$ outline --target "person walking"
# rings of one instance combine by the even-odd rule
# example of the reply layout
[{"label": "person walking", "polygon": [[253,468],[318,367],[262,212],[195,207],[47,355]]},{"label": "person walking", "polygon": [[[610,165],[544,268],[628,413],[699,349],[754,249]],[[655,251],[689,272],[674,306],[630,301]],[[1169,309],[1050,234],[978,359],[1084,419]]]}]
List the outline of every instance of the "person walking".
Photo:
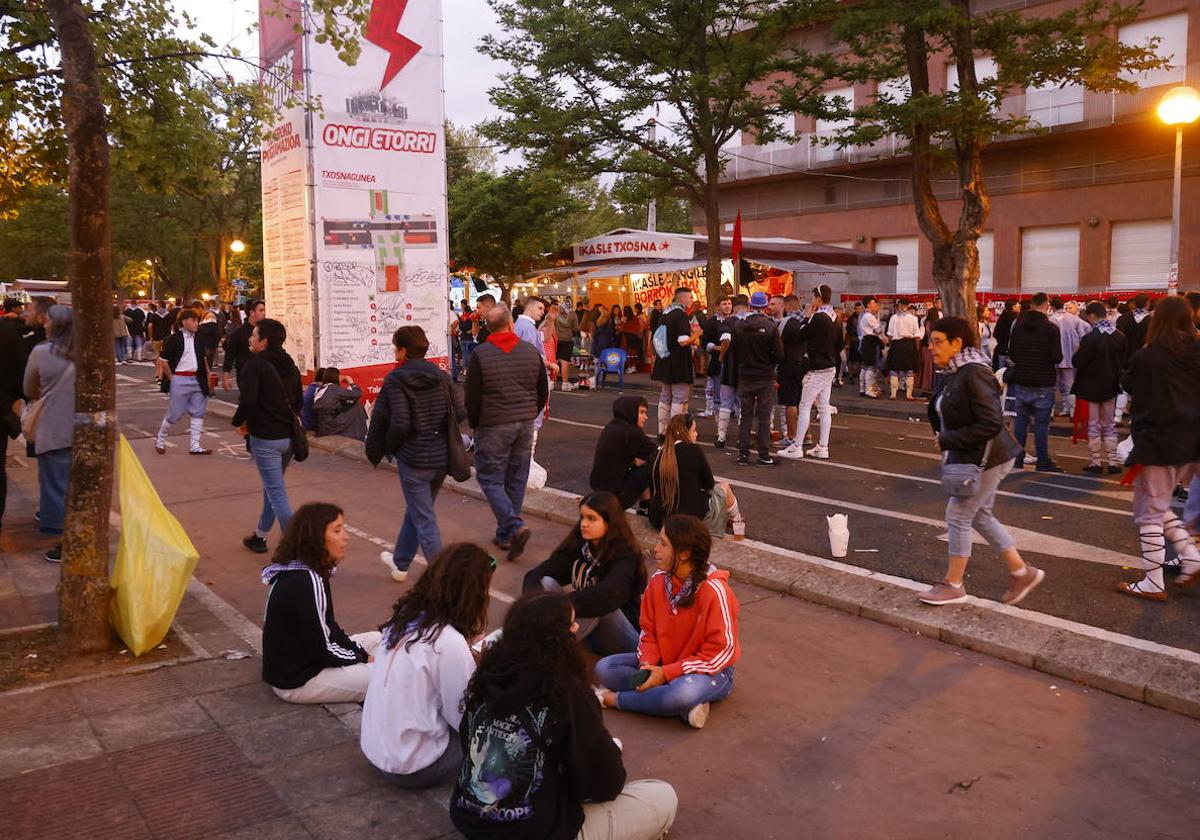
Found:
[{"label": "person walking", "polygon": [[233,373],[239,385],[243,369],[252,357],[249,341],[255,326],[265,318],[265,301],[252,298],[246,302],[243,308],[246,316],[245,321],[226,337],[225,354],[222,368],[223,389],[232,391]]},{"label": "person walking", "polygon": [[404,517],[392,551],[380,552],[380,560],[388,569],[393,580],[403,583],[419,546],[429,563],[442,549],[442,540],[435,510],[436,500],[448,472],[451,441],[448,436],[450,411],[458,423],[466,420],[467,412],[460,389],[443,370],[425,359],[429,342],[420,326],[405,326],[396,330],[392,338],[397,366],[386,378],[376,401],[366,438],[366,456],[376,467],[386,454],[395,457],[405,506]]},{"label": "person walking", "polygon": [[963,579],[972,549],[972,529],[979,531],[1007,565],[1012,581],[1002,600],[1007,605],[1017,605],[1044,580],[1045,572],[1024,563],[1010,534],[996,518],[992,510],[1000,482],[1012,469],[1019,447],[1002,422],[1000,388],[986,355],[977,347],[974,327],[964,318],[948,317],[930,323],[930,348],[937,366],[947,372],[930,403],[929,416],[944,465],[976,464],[981,469],[969,495],[950,495],[946,510],[949,559],[945,578],[919,597],[920,602],[934,606],[961,603],[967,600]]},{"label": "person walking", "polygon": [[118,304],[114,304],[112,309],[114,356],[117,365],[126,364],[129,358],[129,347],[130,339],[129,326],[130,322]]},{"label": "person walking", "polygon": [[1092,327],[1076,314],[1071,312],[1061,298],[1051,298],[1052,313],[1049,318],[1059,329],[1062,345],[1062,358],[1056,367],[1056,413],[1062,416],[1073,417],[1075,400],[1072,394],[1072,387],[1077,372],[1072,360],[1082,338],[1092,332]]},{"label": "person walking", "polygon": [[132,300],[126,302],[124,313],[128,320],[128,329],[130,337],[130,348],[132,359],[139,362],[143,361],[145,340],[145,332],[146,312]]},{"label": "person walking", "polygon": [[996,321],[993,329],[994,349],[992,358],[993,368],[998,371],[1010,365],[1009,353],[1009,342],[1014,324],[1021,311],[1021,303],[1016,299],[1009,299],[1004,302],[1003,309]]},{"label": "person walking", "polygon": [[1166,541],[1170,542],[1181,562],[1180,586],[1190,587],[1200,580],[1200,556],[1187,529],[1171,507],[1175,487],[1188,484],[1200,460],[1200,350],[1190,309],[1184,298],[1166,296],[1157,303],[1147,331],[1145,347],[1133,353],[1122,376],[1122,387],[1131,397],[1130,421],[1133,447],[1127,459],[1132,477],[1134,522],[1138,526],[1144,577],[1135,583],[1117,582],[1120,593],[1147,600],[1164,601],[1168,599],[1163,576]]},{"label": "person walking", "polygon": [[707,353],[708,359],[706,370],[705,409],[699,416],[707,418],[716,416],[721,407],[720,390],[721,383],[720,337],[725,328],[725,324],[732,317],[732,298],[724,294],[717,302],[713,315],[705,321],[701,336],[701,344]]},{"label": "person walking", "polygon": [[739,423],[739,465],[749,465],[751,425],[757,423],[758,466],[769,466],[776,463],[770,452],[771,439],[770,423],[775,401],[776,367],[783,358],[783,348],[779,329],[775,321],[764,313],[770,302],[764,292],[754,292],[749,301],[751,314],[739,323],[731,338],[730,351],[737,367],[737,386],[742,418]]},{"label": "person walking", "polygon": [[264,317],[252,326],[249,341],[250,359],[244,363],[238,378],[239,400],[232,423],[247,440],[263,487],[262,511],[255,531],[242,541],[245,546],[256,553],[267,553],[266,538],[277,521],[284,530],[293,515],[283,476],[294,454],[292,436],[302,404],[301,376],[294,362],[283,348],[287,333],[284,324]]},{"label": "person walking", "polygon": [[577,315],[568,302],[560,306],[556,315],[552,322],[556,340],[556,360],[558,376],[560,383],[560,390],[571,390],[570,377],[570,368],[574,347],[575,337],[580,331],[580,323]]},{"label": "person walking", "polygon": [[689,312],[693,302],[693,292],[683,286],[675,289],[673,302],[659,317],[653,338],[656,356],[651,379],[660,383],[660,391],[658,407],[658,433],[660,443],[664,437],[667,424],[670,418],[685,411],[695,374],[695,368],[692,357],[692,347],[699,342],[699,337],[693,333]]},{"label": "person walking", "polygon": [[1120,474],[1122,467],[1116,456],[1117,436],[1115,425],[1115,405],[1127,356],[1126,339],[1107,318],[1107,309],[1104,303],[1095,300],[1086,307],[1087,322],[1091,325],[1091,332],[1083,337],[1072,357],[1075,374],[1071,392],[1082,402],[1082,416],[1086,418],[1090,463],[1083,468],[1085,472],[1100,474],[1105,472],[1106,461],[1108,474]]},{"label": "person walking", "polygon": [[507,308],[497,305],[488,314],[489,339],[472,353],[466,376],[466,407],[469,423],[475,431],[475,456],[476,476],[496,520],[495,545],[508,553],[507,559],[514,562],[523,552],[531,535],[521,516],[532,453],[535,417],[544,410],[548,397],[548,383],[541,355],[533,346],[520,340],[513,331],[512,317]]},{"label": "person walking", "polygon": [[[815,289],[810,308],[810,317],[796,333],[795,340],[803,343],[806,349],[806,371],[802,379],[801,400],[798,409],[798,424],[792,445],[778,453],[779,457],[797,460],[806,456],[821,459],[829,459],[828,447],[832,421],[831,391],[841,346],[841,330],[831,303],[832,289],[824,284]],[[819,427],[817,444],[805,453],[803,448],[811,420],[814,403],[817,410]],[[914,353],[917,344],[912,341]]]},{"label": "person walking", "polygon": [[900,298],[897,303],[898,311],[892,314],[887,324],[888,348],[886,367],[889,374],[890,396],[892,400],[897,399],[901,387],[903,387],[907,401],[914,401],[915,374],[919,365],[920,341],[924,333],[919,320],[915,314],[910,311],[910,302],[905,298]]},{"label": "person walking", "polygon": [[1012,331],[1009,342],[1009,354],[1012,377],[1009,395],[1014,398],[1016,409],[1014,434],[1023,451],[1016,459],[1015,469],[1024,469],[1024,452],[1030,420],[1034,425],[1034,436],[1037,455],[1037,471],[1059,473],[1065,470],[1052,460],[1049,449],[1049,429],[1054,402],[1058,365],[1062,357],[1062,343],[1059,330],[1048,318],[1049,298],[1043,293],[1038,293],[1030,300],[1030,309],[1021,313]]},{"label": "person walking", "polygon": [[777,369],[777,379],[778,385],[777,398],[784,411],[784,432],[777,455],[781,456],[786,451],[795,451],[798,443],[803,444],[803,438],[798,436],[799,408],[803,393],[803,384],[807,362],[807,337],[801,330],[807,325],[810,313],[807,309],[801,309],[796,295],[789,295],[784,298],[785,314],[780,326],[783,355]]},{"label": "person walking", "polygon": [[168,410],[160,425],[154,446],[156,453],[165,456],[167,449],[167,437],[172,427],[186,415],[190,418],[190,438],[189,455],[210,455],[212,451],[204,447],[202,440],[204,418],[210,393],[207,359],[198,335],[198,315],[191,309],[182,311],[179,319],[180,329],[164,341],[161,354],[155,363],[163,392],[169,394]]},{"label": "person walking", "polygon": [[[57,303],[50,308],[46,325],[47,340],[36,346],[29,355],[25,368],[23,391],[28,402],[39,404],[32,442],[38,465],[39,494],[38,519],[41,533],[61,537],[65,527],[66,501],[70,472],[74,430],[76,371],[74,360],[74,337],[73,308]],[[61,562],[61,542],[45,553],[45,559],[51,562]]]},{"label": "person walking", "polygon": [[1144,293],[1138,293],[1132,300],[1132,308],[1119,316],[1116,321],[1116,327],[1126,338],[1128,351],[1131,355],[1143,347],[1147,341],[1151,314],[1149,310],[1149,297]]},{"label": "person walking", "polygon": [[4,315],[0,320],[0,529],[5,511],[7,494],[6,456],[9,439],[15,439],[21,432],[21,424],[17,406],[22,398],[26,360],[26,354],[22,340],[24,323],[20,315],[21,303],[12,297],[4,300]]},{"label": "person walking", "polygon": [[885,340],[884,329],[879,319],[879,301],[873,296],[867,296],[864,300],[864,310],[858,320],[858,332],[862,362],[859,393],[870,398],[878,399],[882,396],[879,386],[879,378],[883,365],[883,355]]}]

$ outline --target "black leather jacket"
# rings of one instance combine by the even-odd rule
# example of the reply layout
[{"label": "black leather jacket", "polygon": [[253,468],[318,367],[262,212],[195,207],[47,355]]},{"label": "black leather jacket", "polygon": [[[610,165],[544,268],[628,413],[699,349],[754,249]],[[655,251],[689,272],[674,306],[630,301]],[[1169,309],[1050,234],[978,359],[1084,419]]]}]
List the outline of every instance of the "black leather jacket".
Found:
[{"label": "black leather jacket", "polygon": [[989,469],[1006,461],[1014,461],[1021,448],[1003,424],[999,384],[990,368],[980,364],[967,364],[954,373],[947,373],[942,379],[942,386],[929,403],[929,416],[948,463],[981,463],[988,440],[993,441],[984,469]]}]

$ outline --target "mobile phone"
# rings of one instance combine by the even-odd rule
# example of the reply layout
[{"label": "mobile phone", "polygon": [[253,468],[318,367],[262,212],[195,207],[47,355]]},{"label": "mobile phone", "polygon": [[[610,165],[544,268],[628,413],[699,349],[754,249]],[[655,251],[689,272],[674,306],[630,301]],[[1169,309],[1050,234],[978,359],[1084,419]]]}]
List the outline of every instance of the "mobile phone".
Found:
[{"label": "mobile phone", "polygon": [[635,690],[648,680],[651,674],[650,670],[646,669],[640,669],[630,676],[630,685],[631,689]]}]

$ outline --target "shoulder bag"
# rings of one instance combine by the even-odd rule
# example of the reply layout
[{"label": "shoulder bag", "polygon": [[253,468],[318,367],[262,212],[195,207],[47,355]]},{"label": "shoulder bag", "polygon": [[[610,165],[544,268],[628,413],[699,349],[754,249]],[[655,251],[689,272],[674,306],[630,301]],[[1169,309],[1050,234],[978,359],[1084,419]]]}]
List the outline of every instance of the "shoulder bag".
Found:
[{"label": "shoulder bag", "polygon": [[466,451],[459,428],[455,412],[450,382],[444,379],[443,387],[447,408],[446,430],[448,453],[448,473],[456,482],[463,482],[471,478],[471,470],[470,459]]},{"label": "shoulder bag", "polygon": [[966,463],[946,463],[944,459],[949,456],[947,452],[943,457],[941,477],[941,487],[946,494],[951,497],[965,498],[973,495],[978,488],[984,465],[986,465],[993,441],[989,440],[985,448],[982,459],[980,464]]},{"label": "shoulder bag", "polygon": [[291,408],[287,395],[287,390],[279,373],[268,360],[265,365],[270,369],[275,380],[279,385],[282,398],[292,420],[291,438],[292,450],[292,459],[298,463],[306,460],[309,455],[309,444],[306,431],[299,416]]}]

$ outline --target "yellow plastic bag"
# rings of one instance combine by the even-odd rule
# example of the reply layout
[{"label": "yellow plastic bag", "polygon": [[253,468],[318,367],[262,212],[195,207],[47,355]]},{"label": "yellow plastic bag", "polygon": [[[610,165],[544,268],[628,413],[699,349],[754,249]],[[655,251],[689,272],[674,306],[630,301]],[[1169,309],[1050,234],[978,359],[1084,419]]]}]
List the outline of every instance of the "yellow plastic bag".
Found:
[{"label": "yellow plastic bag", "polygon": [[165,507],[125,437],[121,435],[118,445],[119,498],[122,526],[111,583],[114,593],[110,606],[110,622],[131,651],[138,656],[156,647],[166,636],[198,560],[198,553],[179,522]]}]

